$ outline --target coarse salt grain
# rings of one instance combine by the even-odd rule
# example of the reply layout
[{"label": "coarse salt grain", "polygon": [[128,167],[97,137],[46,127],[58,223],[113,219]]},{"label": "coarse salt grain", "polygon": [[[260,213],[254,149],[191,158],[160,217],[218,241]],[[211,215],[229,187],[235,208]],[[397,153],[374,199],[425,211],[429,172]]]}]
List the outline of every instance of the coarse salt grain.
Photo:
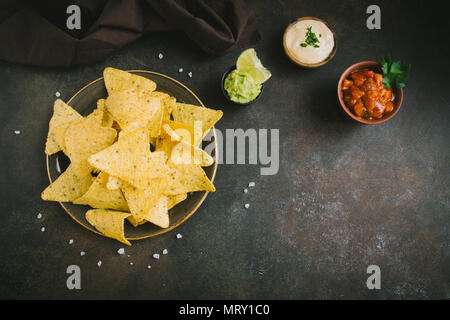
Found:
[{"label": "coarse salt grain", "polygon": [[183,236],[179,233],[176,235],[177,239],[181,239],[182,237]]},{"label": "coarse salt grain", "polygon": [[248,193],[248,189],[246,187],[243,191],[244,193]]},{"label": "coarse salt grain", "polygon": [[122,253],[123,255],[125,251],[124,248],[119,248],[121,249],[118,249],[117,253],[122,255]]},{"label": "coarse salt grain", "polygon": [[161,252],[165,255],[169,252],[167,251],[169,250],[165,249]]},{"label": "coarse salt grain", "polygon": [[255,182],[249,182],[249,187],[255,187]]},{"label": "coarse salt grain", "polygon": [[60,97],[61,93],[60,95],[60,92],[57,91],[55,94],[56,97]]},{"label": "coarse salt grain", "polygon": [[102,261],[98,261],[97,264],[98,268],[99,267],[102,265]]},{"label": "coarse salt grain", "polygon": [[189,72],[188,75],[191,79],[192,77],[192,72]]},{"label": "coarse salt grain", "polygon": [[42,218],[42,214],[40,212],[37,216],[37,219],[41,219]]},{"label": "coarse salt grain", "polygon": [[151,266],[149,265],[148,264],[147,269],[151,269]]},{"label": "coarse salt grain", "polygon": [[161,59],[163,58],[163,54],[161,53],[159,53],[158,58]]},{"label": "coarse salt grain", "polygon": [[247,209],[250,207],[250,203],[249,205],[248,203],[243,206]]},{"label": "coarse salt grain", "polygon": [[133,262],[130,262],[130,265],[133,265]]},{"label": "coarse salt grain", "polygon": [[15,129],[14,134],[18,135],[22,133],[21,132],[20,130],[16,130]]},{"label": "coarse salt grain", "polygon": [[74,241],[71,239],[69,240],[69,244],[73,244]]},{"label": "coarse salt grain", "polygon": [[41,232],[44,232],[45,231],[45,227],[42,227],[41,230]]},{"label": "coarse salt grain", "polygon": [[179,70],[178,70],[180,73],[183,72],[183,68],[179,68]]},{"label": "coarse salt grain", "polygon": [[153,258],[155,259],[159,259],[160,257],[160,255],[155,253],[154,255],[153,253]]},{"label": "coarse salt grain", "polygon": [[80,256],[84,256],[85,254],[84,250],[83,252],[82,250],[80,253]]}]

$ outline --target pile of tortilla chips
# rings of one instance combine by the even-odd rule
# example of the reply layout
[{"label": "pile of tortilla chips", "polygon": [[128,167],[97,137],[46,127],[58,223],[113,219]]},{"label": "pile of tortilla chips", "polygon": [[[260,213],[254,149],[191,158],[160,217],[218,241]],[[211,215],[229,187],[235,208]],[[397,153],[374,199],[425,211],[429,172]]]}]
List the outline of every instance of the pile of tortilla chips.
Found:
[{"label": "pile of tortilla chips", "polygon": [[177,102],[175,98],[165,93],[156,91],[156,83],[146,78],[112,68],[105,68],[104,79],[108,94],[108,98],[98,100],[96,109],[85,118],[60,99],[55,101],[53,115],[50,121],[45,153],[50,155],[60,151],[64,152],[70,160],[70,165],[54,182],[43,191],[41,196],[43,200],[66,202],[90,206],[94,209],[86,211],[86,220],[104,235],[131,246],[124,233],[124,220],[126,219],[135,227],[148,222],[152,223],[162,228],[169,228],[169,210],[176,205],[187,198],[188,193],[198,191],[215,191],[215,188],[201,167],[212,165],[214,160],[199,147],[204,136],[222,116],[222,111]]}]

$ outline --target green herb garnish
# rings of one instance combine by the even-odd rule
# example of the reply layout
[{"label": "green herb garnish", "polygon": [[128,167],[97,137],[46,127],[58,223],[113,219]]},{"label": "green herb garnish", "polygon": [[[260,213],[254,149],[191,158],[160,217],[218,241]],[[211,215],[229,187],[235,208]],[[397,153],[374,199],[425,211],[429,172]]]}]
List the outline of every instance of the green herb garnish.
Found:
[{"label": "green herb garnish", "polygon": [[[320,43],[320,42],[315,33],[313,31],[312,33],[312,28],[311,26],[307,28],[306,39],[305,37],[305,42],[301,43],[301,47],[307,47],[308,45],[314,47],[314,48],[318,48],[321,47],[317,44]],[[320,35],[319,35],[320,37],[322,36]]]},{"label": "green herb garnish", "polygon": [[402,88],[406,86],[404,82],[408,76],[411,70],[411,64],[407,65],[400,61],[393,62],[391,56],[387,56],[383,58],[382,65],[383,79],[383,83],[387,89],[398,88]]}]

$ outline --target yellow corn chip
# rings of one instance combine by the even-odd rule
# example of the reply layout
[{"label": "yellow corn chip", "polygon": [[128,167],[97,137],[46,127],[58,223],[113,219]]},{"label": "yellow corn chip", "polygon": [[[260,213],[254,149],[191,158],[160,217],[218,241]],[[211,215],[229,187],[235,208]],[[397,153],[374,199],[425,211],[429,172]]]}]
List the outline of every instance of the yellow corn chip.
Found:
[{"label": "yellow corn chip", "polygon": [[152,179],[152,183],[151,186],[145,189],[140,189],[128,184],[122,184],[122,190],[127,201],[131,213],[137,221],[144,219],[163,228],[167,228],[169,225],[167,197],[163,195],[167,186],[165,179],[160,178],[158,179]]},{"label": "yellow corn chip", "polygon": [[101,126],[106,127],[112,127],[114,120],[112,116],[108,111],[106,108],[105,103],[105,99],[99,99],[97,102],[97,109],[101,110],[102,114],[103,114],[101,122]]},{"label": "yellow corn chip", "polygon": [[43,200],[65,202],[72,201],[78,198],[87,192],[92,183],[93,179],[90,173],[86,174],[82,176],[78,176],[75,172],[73,165],[69,165],[69,167],[52,183],[42,192],[41,197]]},{"label": "yellow corn chip", "polygon": [[116,138],[117,132],[115,129],[104,127],[97,125],[102,118],[98,118],[99,113],[102,117],[103,115],[98,109],[89,116],[71,123],[65,132],[65,137],[64,141],[65,145],[65,152],[74,166],[75,171],[80,175],[92,171],[92,168],[87,161],[90,156],[106,148],[112,144]]},{"label": "yellow corn chip", "polygon": [[223,116],[223,112],[220,110],[216,110],[194,105],[180,103],[176,103],[176,105],[172,111],[173,118],[176,122],[180,122],[194,127],[198,124],[194,123],[199,121],[202,128],[203,133],[202,137],[204,137],[206,134],[219,119]]},{"label": "yellow corn chip", "polygon": [[195,147],[182,141],[173,146],[171,150],[169,159],[175,164],[196,164],[205,167],[212,165],[214,162],[213,158],[203,150]]},{"label": "yellow corn chip", "polygon": [[157,97],[161,99],[161,101],[163,108],[163,121],[168,120],[170,120],[170,115],[176,104],[176,99],[173,97],[165,93],[157,91],[155,91],[151,93],[152,98],[153,97]]},{"label": "yellow corn chip", "polygon": [[174,207],[178,204],[183,201],[187,198],[187,193],[184,193],[182,194],[167,196],[168,200],[168,208],[169,210]]},{"label": "yellow corn chip", "polygon": [[[61,144],[64,136],[64,132],[67,127],[69,123],[82,118],[80,114],[68,105],[64,103],[61,99],[57,99],[54,104],[54,112],[49,124],[49,130],[47,138],[46,145],[45,154],[50,155],[62,150]],[[64,125],[64,128],[59,129],[59,134],[55,132],[55,129]]]},{"label": "yellow corn chip", "polygon": [[103,209],[109,209],[121,211],[129,211],[127,203],[120,189],[112,190],[107,189],[108,174],[101,172],[94,181],[90,187],[88,191],[79,198],[73,201],[74,204],[88,205],[94,208]]},{"label": "yellow corn chip", "polygon": [[116,190],[120,188],[120,182],[118,178],[108,175],[108,179],[106,187],[110,190]]},{"label": "yellow corn chip", "polygon": [[165,195],[174,195],[191,192],[198,191],[207,191],[214,192],[215,188],[211,181],[208,178],[202,168],[198,165],[176,165],[169,162],[168,163],[170,170],[165,179],[168,185]]},{"label": "yellow corn chip", "polygon": [[115,239],[127,245],[131,246],[131,243],[125,238],[124,229],[124,221],[131,213],[100,209],[94,209],[86,212],[85,216],[87,221],[92,225],[102,234],[107,237]]},{"label": "yellow corn chip", "polygon": [[[76,121],[72,121],[70,122],[64,123],[54,128],[54,134],[55,138],[59,145],[61,150],[67,155],[67,151],[65,143],[65,139],[66,131],[69,126]],[[89,122],[89,124],[100,126],[102,125],[103,110],[97,108],[87,116],[83,118],[83,117],[79,116],[82,117],[76,120],[80,120],[84,119]]]},{"label": "yellow corn chip", "polygon": [[[160,138],[156,140],[156,151],[160,151],[164,152],[171,161],[175,164],[198,164],[202,166],[209,166],[215,162],[212,157],[204,151],[186,142],[186,138],[182,137],[166,123],[163,126],[163,134]],[[178,129],[181,130],[185,129]]]},{"label": "yellow corn chip", "polygon": [[164,176],[167,170],[166,161],[166,155],[162,152],[150,152],[149,138],[147,129],[139,129],[132,133],[127,134],[122,137],[115,143],[111,146],[89,158],[89,163],[96,168],[113,176],[121,179],[137,187],[144,189],[150,187],[150,179]]},{"label": "yellow corn chip", "polygon": [[200,126],[194,127],[190,125],[170,120],[166,120],[163,124],[163,127],[166,128],[166,132],[162,132],[161,136],[167,133],[167,125],[185,142],[197,147],[201,144],[202,140],[202,127]]},{"label": "yellow corn chip", "polygon": [[103,73],[105,85],[107,90],[110,95],[114,92],[123,91],[130,89],[134,90],[140,94],[149,94],[156,89],[156,83],[149,79],[117,69],[106,67]]},{"label": "yellow corn chip", "polygon": [[146,220],[142,218],[136,217],[132,215],[131,215],[127,217],[127,219],[134,227],[138,227],[140,225],[147,223],[147,220]]},{"label": "yellow corn chip", "polygon": [[106,106],[108,110],[114,118],[119,124],[122,130],[127,132],[131,132],[137,129],[147,127],[151,137],[155,137],[159,136],[163,117],[163,108],[161,104],[161,99],[156,97],[151,97],[150,95],[140,96],[133,90],[127,90],[113,93],[106,99]]}]

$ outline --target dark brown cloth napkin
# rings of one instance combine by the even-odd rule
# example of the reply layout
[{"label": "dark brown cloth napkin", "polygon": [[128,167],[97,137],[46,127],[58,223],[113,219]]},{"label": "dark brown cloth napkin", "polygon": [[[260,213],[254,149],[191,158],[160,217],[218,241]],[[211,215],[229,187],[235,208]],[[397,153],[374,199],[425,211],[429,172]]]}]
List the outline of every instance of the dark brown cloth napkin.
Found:
[{"label": "dark brown cloth napkin", "polygon": [[[175,30],[185,34],[203,50],[209,54],[218,55],[234,49],[249,45],[259,40],[260,36],[256,28],[254,14],[243,0],[107,0],[42,0],[38,1],[28,0],[3,0],[0,4],[0,59],[11,62],[39,66],[66,66],[86,64],[97,61],[146,34],[153,32]],[[81,30],[67,30],[66,21],[70,14],[66,14],[67,6],[77,4],[81,9]]]}]

